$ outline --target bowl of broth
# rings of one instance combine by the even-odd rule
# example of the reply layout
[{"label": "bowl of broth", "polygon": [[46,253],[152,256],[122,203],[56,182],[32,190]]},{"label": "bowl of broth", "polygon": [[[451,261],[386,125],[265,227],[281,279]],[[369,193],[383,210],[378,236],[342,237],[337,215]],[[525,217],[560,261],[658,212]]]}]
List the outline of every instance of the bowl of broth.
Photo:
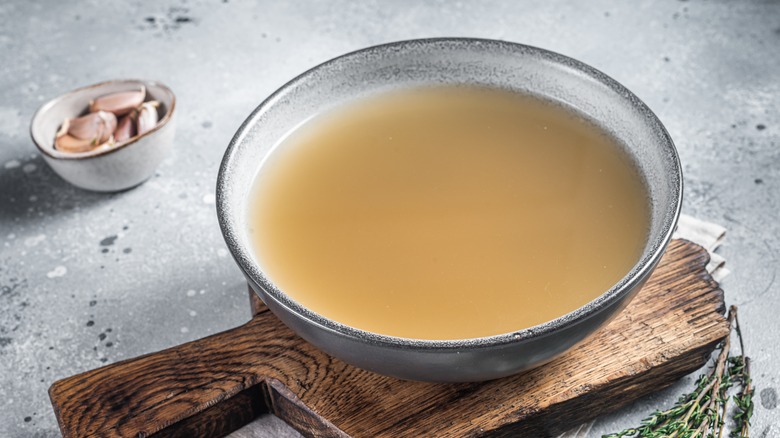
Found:
[{"label": "bowl of broth", "polygon": [[576,60],[542,49],[501,41],[451,38],[404,41],[368,48],[333,59],[298,76],[265,100],[240,127],[224,155],[217,183],[217,207],[220,225],[230,250],[253,290],[286,325],[323,351],[360,368],[404,379],[443,382],[481,381],[503,377],[544,364],[577,345],[623,309],[651,274],[671,237],[681,206],[682,174],[674,144],[659,120],[636,96],[608,76]]}]

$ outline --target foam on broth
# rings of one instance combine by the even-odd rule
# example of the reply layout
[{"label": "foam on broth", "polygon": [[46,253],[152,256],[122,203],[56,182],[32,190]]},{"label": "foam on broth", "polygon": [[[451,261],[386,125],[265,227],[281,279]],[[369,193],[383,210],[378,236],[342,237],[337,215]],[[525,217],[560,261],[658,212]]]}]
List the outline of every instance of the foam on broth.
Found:
[{"label": "foam on broth", "polygon": [[592,124],[563,108],[532,97],[494,89],[445,86],[392,92],[354,102],[316,117],[296,129],[278,145],[259,171],[251,191],[248,221],[255,255],[266,276],[293,299],[317,313],[347,325],[380,334],[419,339],[463,339],[507,333],[549,321],[581,307],[616,284],[638,260],[647,237],[649,209],[645,186],[630,159],[614,140]]}]

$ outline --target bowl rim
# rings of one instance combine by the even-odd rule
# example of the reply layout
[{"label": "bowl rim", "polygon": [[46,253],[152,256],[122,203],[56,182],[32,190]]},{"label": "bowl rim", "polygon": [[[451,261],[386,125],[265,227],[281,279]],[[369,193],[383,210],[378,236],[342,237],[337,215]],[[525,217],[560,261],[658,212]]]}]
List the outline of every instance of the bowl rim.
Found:
[{"label": "bowl rim", "polygon": [[[252,285],[258,285],[275,304],[321,329],[338,336],[344,336],[362,342],[394,349],[439,352],[446,350],[457,354],[466,347],[471,350],[501,347],[547,336],[595,316],[603,309],[618,302],[627,294],[645,281],[660,260],[671,239],[682,209],[683,177],[679,155],[671,137],[655,113],[631,91],[608,75],[576,59],[548,50],[524,44],[498,40],[458,37],[445,37],[404,40],[376,45],[349,52],[321,63],[303,72],[280,87],[259,104],[243,122],[227,147],[220,166],[216,187],[216,203],[219,226],[232,256]],[[321,68],[355,56],[419,45],[438,45],[436,44],[469,45],[488,45],[510,51],[531,52],[551,62],[569,67],[607,86],[611,92],[618,92],[643,114],[659,133],[659,141],[671,157],[669,178],[674,182],[671,194],[673,205],[664,209],[664,220],[657,239],[648,239],[648,255],[639,259],[625,275],[612,287],[577,309],[544,323],[514,331],[490,336],[460,339],[433,340],[401,337],[376,333],[349,326],[319,314],[300,304],[278,288],[262,274],[249,248],[242,247],[234,237],[240,228],[237,218],[230,218],[228,212],[233,210],[228,202],[232,178],[227,176],[231,168],[237,165],[235,155],[253,128],[268,109],[279,101],[298,84],[315,74]]]},{"label": "bowl rim", "polygon": [[[82,160],[107,155],[123,149],[152,134],[161,129],[172,119],[176,105],[176,97],[172,90],[160,81],[139,79],[113,79],[73,89],[46,102],[37,109],[31,120],[29,131],[31,139],[40,152],[47,157],[59,160]],[[161,88],[170,98],[170,105],[166,105],[167,109],[166,113],[152,129],[140,135],[135,136],[111,148],[81,153],[60,153],[53,146],[49,147],[39,144],[33,132],[40,116],[66,98],[90,90],[113,84],[125,84],[123,83],[141,85],[146,87],[150,85]]]}]

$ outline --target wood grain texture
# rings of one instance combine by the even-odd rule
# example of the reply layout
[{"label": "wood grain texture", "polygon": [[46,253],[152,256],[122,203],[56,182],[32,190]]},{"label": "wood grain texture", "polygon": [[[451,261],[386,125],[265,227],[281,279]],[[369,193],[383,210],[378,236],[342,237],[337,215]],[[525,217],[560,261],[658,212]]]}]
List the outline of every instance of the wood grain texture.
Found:
[{"label": "wood grain texture", "polygon": [[264,401],[263,385],[255,385],[220,403],[214,405],[195,415],[175,424],[175,427],[170,427],[163,429],[158,433],[154,434],[154,438],[181,438],[223,436],[239,429],[267,411],[267,405]]},{"label": "wood grain texture", "polygon": [[[109,436],[186,436],[180,430],[196,431],[196,436],[222,436],[253,412],[268,409],[305,435],[326,437],[425,436],[549,436],[623,406],[644,395],[666,387],[679,378],[702,366],[715,346],[728,334],[722,291],[705,270],[708,259],[706,251],[691,242],[673,240],[652,278],[622,314],[577,348],[545,366],[514,376],[489,382],[462,384],[437,384],[403,381],[360,370],[322,353],[287,329],[256,298],[251,304],[256,313],[250,322],[234,329],[164,351],[120,362],[53,383],[49,394],[64,437]],[[235,402],[253,394],[263,406]],[[227,418],[214,420],[216,414]]]}]

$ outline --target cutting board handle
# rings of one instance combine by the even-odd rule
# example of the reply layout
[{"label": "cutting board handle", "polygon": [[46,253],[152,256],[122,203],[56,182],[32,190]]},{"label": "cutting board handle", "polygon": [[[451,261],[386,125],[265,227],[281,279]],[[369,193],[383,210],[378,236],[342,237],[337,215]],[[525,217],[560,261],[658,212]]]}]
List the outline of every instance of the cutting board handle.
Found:
[{"label": "cutting board handle", "polygon": [[248,323],[220,333],[158,352],[123,361],[55,382],[48,391],[64,437],[114,436],[143,437],[195,436],[202,437],[222,437],[248,423],[262,413],[271,411],[296,429],[321,436],[345,436],[342,432],[310,410],[279,379],[289,372],[300,372],[308,357],[301,357],[288,348],[300,340],[283,339],[290,333],[268,333],[277,327],[267,322],[274,317],[250,289],[250,297],[254,316]]}]

